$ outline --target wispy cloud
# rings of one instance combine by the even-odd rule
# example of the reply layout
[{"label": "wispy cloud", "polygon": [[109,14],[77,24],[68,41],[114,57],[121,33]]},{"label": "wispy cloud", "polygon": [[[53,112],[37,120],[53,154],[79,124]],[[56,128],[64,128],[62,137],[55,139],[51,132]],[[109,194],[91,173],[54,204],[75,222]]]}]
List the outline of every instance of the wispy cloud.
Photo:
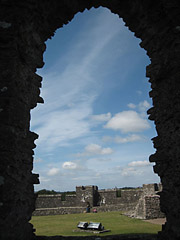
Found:
[{"label": "wispy cloud", "polygon": [[127,177],[127,176],[131,177],[137,175],[141,174],[140,173],[137,169],[130,167],[126,168],[123,168],[121,172],[121,174],[123,177]]},{"label": "wispy cloud", "polygon": [[42,176],[41,174],[40,179],[40,183],[44,183],[52,181],[50,180],[52,179]]},{"label": "wispy cloud", "polygon": [[149,109],[151,105],[150,104],[148,101],[145,100],[141,102],[137,105],[133,103],[129,103],[127,106],[132,109],[138,108],[136,109],[140,110],[138,111],[142,113],[147,111],[148,109],[148,107]]},{"label": "wispy cloud", "polygon": [[58,168],[53,168],[49,169],[49,170],[47,174],[48,176],[52,176],[57,175],[60,171],[60,169]]},{"label": "wispy cloud", "polygon": [[[142,101],[141,104],[134,104],[132,99],[128,99],[130,111],[123,111],[127,103],[123,99],[124,91],[123,87],[130,86],[129,64],[127,54],[133,50],[133,42],[128,40],[122,23],[117,16],[113,18],[106,8],[82,22],[81,28],[68,36],[72,43],[66,52],[61,48],[50,68],[44,68],[40,74],[44,77],[42,95],[45,101],[45,105],[39,105],[32,113],[31,129],[41,135],[37,141],[39,155],[36,157],[35,170],[40,173],[41,184],[38,188],[44,188],[64,191],[74,189],[76,185],[81,185],[83,180],[83,185],[97,185],[101,188],[106,188],[114,186],[118,184],[131,186],[143,183],[148,183],[153,177],[150,167],[143,162],[147,154],[143,154],[145,157],[138,153],[136,146],[140,146],[139,141],[144,141],[144,136],[136,133],[148,129],[149,125],[144,114],[145,110],[148,106],[147,101]],[[139,99],[143,99],[143,91],[139,92]],[[118,94],[117,98],[112,93],[114,88]],[[110,134],[103,139],[106,143],[102,141],[102,136]],[[60,34],[58,41],[64,37]],[[137,57],[136,50],[132,53]],[[99,98],[102,102],[97,105]],[[131,151],[128,146],[134,147]],[[42,164],[38,158],[43,159]],[[63,45],[59,43],[59,49]],[[51,61],[51,55],[47,61]],[[133,157],[129,154],[133,151]],[[122,100],[118,101],[120,95]],[[136,63],[132,66],[136,68]],[[142,147],[144,152],[147,150]],[[119,106],[116,105],[120,102]]]},{"label": "wispy cloud", "polygon": [[144,137],[140,135],[134,134],[130,134],[132,135],[129,135],[125,137],[117,136],[113,137],[109,136],[105,136],[101,139],[105,142],[113,142],[123,144],[127,143],[140,141],[144,140]]},{"label": "wispy cloud", "polygon": [[102,122],[110,120],[111,116],[111,113],[110,112],[106,114],[93,115],[92,114],[91,119],[98,122]]},{"label": "wispy cloud", "polygon": [[122,167],[121,174],[121,175],[125,177],[126,176],[130,177],[135,176],[145,176],[146,172],[147,172],[149,176],[150,174],[149,167],[153,168],[152,167],[152,164],[147,161],[133,161],[129,163],[127,167],[123,168]]},{"label": "wispy cloud", "polygon": [[[56,111],[52,112],[45,116],[46,117],[46,121],[42,124],[42,126],[37,129],[38,134],[40,135],[38,145],[43,144],[45,150],[52,150],[56,147],[61,146],[68,144],[68,141],[75,139],[79,137],[87,135],[90,131],[90,124],[85,120],[89,115],[91,112],[91,107],[86,105],[88,104],[82,104],[85,106],[79,105],[78,105],[80,108],[69,109],[60,111]],[[44,121],[43,118],[42,121]]]},{"label": "wispy cloud", "polygon": [[149,109],[147,108],[151,108],[150,107],[149,101],[148,103],[145,99],[144,101],[139,103],[138,107],[140,112],[146,111]]},{"label": "wispy cloud", "polygon": [[146,161],[132,161],[134,162],[130,162],[128,165],[128,166],[133,167],[141,167],[150,166],[151,165],[150,162]]},{"label": "wispy cloud", "polygon": [[40,163],[44,161],[40,158],[35,158],[34,161],[34,163]]},{"label": "wispy cloud", "polygon": [[[98,70],[97,66],[103,59],[101,54],[103,53],[105,48],[108,48],[108,45],[120,30],[115,20],[110,19],[106,13],[107,12],[102,12],[93,20],[94,26],[90,29],[86,26],[84,34],[86,38],[82,37],[82,32],[78,33],[73,43],[68,52],[59,59],[53,67],[44,73],[44,81],[42,95],[45,101],[45,105],[39,107],[32,111],[32,115],[31,128],[40,135],[39,140],[37,140],[39,146],[43,146],[46,151],[50,151],[59,146],[67,145],[69,141],[87,135],[91,132],[91,124],[90,117],[93,111],[92,106],[97,97],[100,93],[101,89],[101,84],[98,85],[96,79],[99,78],[100,83],[102,78],[101,74]],[[68,63],[67,64],[64,69],[60,69],[64,61]],[[114,22],[114,28],[108,28]],[[106,115],[99,117],[100,120]],[[94,115],[94,119],[98,119]],[[107,35],[107,28],[109,32]]]},{"label": "wispy cloud", "polygon": [[136,107],[136,105],[132,103],[129,103],[127,106],[132,109],[135,109]]}]

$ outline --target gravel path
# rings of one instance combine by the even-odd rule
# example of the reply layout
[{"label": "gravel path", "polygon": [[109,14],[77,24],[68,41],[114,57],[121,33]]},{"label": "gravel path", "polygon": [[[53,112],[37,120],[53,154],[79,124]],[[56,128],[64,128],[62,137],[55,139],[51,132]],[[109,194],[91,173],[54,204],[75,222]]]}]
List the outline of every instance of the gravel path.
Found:
[{"label": "gravel path", "polygon": [[150,223],[162,225],[163,224],[166,222],[166,218],[159,218],[155,219],[144,220],[145,222],[149,222]]}]

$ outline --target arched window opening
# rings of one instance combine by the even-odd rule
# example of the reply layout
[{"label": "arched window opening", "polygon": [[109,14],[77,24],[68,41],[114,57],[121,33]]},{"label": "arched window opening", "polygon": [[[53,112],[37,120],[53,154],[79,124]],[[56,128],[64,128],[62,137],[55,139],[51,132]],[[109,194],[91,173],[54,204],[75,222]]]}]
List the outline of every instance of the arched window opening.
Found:
[{"label": "arched window opening", "polygon": [[[44,78],[42,96],[45,101],[45,105],[39,105],[32,113],[31,129],[39,134],[35,156],[34,171],[40,174],[40,185],[36,186],[36,191],[43,189],[53,190],[57,192],[74,191],[77,186],[97,186],[101,189],[117,189],[115,197],[121,197],[122,193],[118,189],[125,187],[138,188],[144,184],[159,183],[159,177],[153,173],[152,166],[148,160],[150,154],[154,151],[150,139],[156,135],[153,124],[147,120],[146,110],[152,105],[148,95],[150,88],[148,81],[145,77],[145,68],[150,62],[143,49],[139,47],[140,40],[134,37],[132,33],[125,27],[123,21],[116,15],[104,8],[100,8],[78,13],[70,23],[57,31],[53,40],[48,40],[47,49],[44,56],[45,67],[37,73]],[[69,199],[73,203],[73,195]],[[102,206],[104,201],[102,196],[101,202]],[[86,187],[80,187],[85,191]]]}]

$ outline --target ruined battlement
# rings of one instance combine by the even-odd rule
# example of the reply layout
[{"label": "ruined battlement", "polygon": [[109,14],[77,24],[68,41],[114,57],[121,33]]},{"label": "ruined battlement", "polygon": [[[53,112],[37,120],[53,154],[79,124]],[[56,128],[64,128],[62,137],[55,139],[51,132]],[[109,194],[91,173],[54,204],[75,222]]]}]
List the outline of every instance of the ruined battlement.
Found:
[{"label": "ruined battlement", "polygon": [[[157,194],[158,190],[161,189],[161,184],[144,184],[143,186],[138,188],[132,189],[118,189],[120,188],[106,189],[98,190],[98,186],[76,186],[76,194],[72,195],[66,195],[65,201],[61,199],[61,194],[55,195],[39,195],[36,201],[36,210],[33,215],[63,214],[68,213],[73,213],[84,212],[88,201],[91,207],[95,207],[98,208],[98,211],[123,211],[128,215],[133,217],[146,219],[147,218],[155,218],[163,215],[160,213],[159,198]],[[150,210],[153,205],[153,217]],[[116,194],[120,191],[120,195]],[[148,215],[145,213],[148,212]],[[148,209],[148,211],[145,210]]]}]

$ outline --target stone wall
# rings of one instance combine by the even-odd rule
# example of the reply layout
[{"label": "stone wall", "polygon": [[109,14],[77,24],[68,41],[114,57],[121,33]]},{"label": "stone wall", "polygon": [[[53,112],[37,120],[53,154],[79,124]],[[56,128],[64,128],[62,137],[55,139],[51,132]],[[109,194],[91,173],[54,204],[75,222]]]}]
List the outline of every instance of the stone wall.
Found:
[{"label": "stone wall", "polygon": [[33,212],[33,216],[42,216],[55,215],[72,214],[78,213],[82,213],[86,210],[85,209],[84,207],[59,207],[55,208],[43,208],[35,209],[37,210]]},{"label": "stone wall", "polygon": [[160,197],[158,195],[154,195],[152,196],[145,196],[145,219],[150,219],[161,218],[165,217],[164,212],[163,214],[160,210]]},{"label": "stone wall", "polygon": [[135,208],[127,212],[127,214],[128,216],[137,218],[141,219],[145,219],[164,218],[165,216],[164,212],[163,214],[160,208],[160,198],[158,194],[162,191],[162,185],[160,184],[143,184],[143,190],[135,207]]},{"label": "stone wall", "polygon": [[143,192],[143,191],[142,187],[141,189],[136,189],[120,190],[121,192],[121,196],[119,197],[117,197],[117,190],[119,189],[107,190],[100,190],[99,193],[99,204],[100,206],[105,205],[110,205],[125,204],[132,203],[137,204],[138,201]]},{"label": "stone wall", "polygon": [[[61,195],[39,195],[36,201],[36,209],[39,208],[51,208],[49,207],[56,208],[56,207],[81,206],[86,207],[87,203],[88,202],[89,202],[91,207],[96,206],[116,205],[121,204],[127,205],[128,204],[137,204],[138,201],[141,196],[144,192],[144,186],[143,188],[135,189],[120,190],[121,192],[121,196],[117,198],[117,193],[118,189],[110,189],[98,190],[98,186],[79,186],[77,187],[76,188],[76,195],[66,195],[65,199],[63,202],[61,199]],[[151,193],[152,189],[150,188],[149,194]],[[155,191],[153,191],[154,195]],[[153,183],[152,186],[154,186]]]},{"label": "stone wall", "polygon": [[86,206],[87,204],[87,202],[89,202],[91,206],[95,206],[94,205],[96,201],[96,195],[97,187],[95,186],[77,186],[76,189],[76,202],[77,206],[83,206],[81,205]]},{"label": "stone wall", "polygon": [[39,195],[36,200],[36,209],[43,208],[51,208],[58,207],[62,206],[61,195],[59,194],[57,195]]},{"label": "stone wall", "polygon": [[61,201],[61,206],[66,206],[69,207],[67,206],[71,207],[78,206],[77,202],[77,198],[76,195],[72,194],[74,195],[66,195],[66,196],[64,201]]},{"label": "stone wall", "polygon": [[34,184],[38,183],[38,175],[32,173],[33,166],[34,142],[38,136],[30,131],[30,111],[39,103],[43,103],[40,92],[42,78],[36,74],[36,70],[43,67],[43,53],[46,47],[44,42],[53,36],[56,30],[71,21],[76,13],[95,7],[103,6],[108,8],[124,20],[125,24],[141,41],[140,46],[145,49],[151,61],[146,71],[152,89],[149,94],[152,99],[153,107],[148,111],[149,119],[155,122],[157,136],[152,139],[156,152],[150,156],[150,162],[155,162],[154,171],[160,176],[163,187],[160,197],[161,210],[166,214],[167,221],[158,237],[164,240],[180,240],[180,152],[179,148],[180,138],[180,69],[179,65],[180,59],[180,5],[179,0],[161,0],[157,1],[147,0],[68,0],[37,0],[14,1],[10,0],[0,0],[0,98],[1,102],[0,111],[1,124],[0,129],[0,211],[0,239],[7,240],[30,240],[34,238],[33,227],[29,222],[35,206]]},{"label": "stone wall", "polygon": [[64,201],[61,198],[61,194],[53,195],[39,195],[37,199],[36,200],[36,209],[39,208],[47,208],[68,207],[81,206],[86,207],[87,202],[89,202],[92,207],[94,206],[98,206],[115,205],[122,204],[126,205],[129,204],[133,205],[132,204],[136,205],[138,202],[141,196],[148,195],[153,195],[160,189],[161,185],[153,184],[144,184],[143,187],[136,189],[125,189],[127,190],[121,189],[120,191],[122,196],[118,197],[117,196],[117,191],[119,191],[119,189],[108,189],[98,190],[98,186],[80,186],[76,187],[76,194],[70,195],[67,194]]},{"label": "stone wall", "polygon": [[[164,217],[160,210],[159,196],[154,194],[161,188],[161,184],[144,184],[143,187],[136,189],[121,189],[121,196],[117,198],[117,191],[120,189],[110,189],[98,190],[98,186],[80,186],[76,187],[76,195],[66,195],[65,201],[61,201],[61,195],[39,195],[36,201],[36,209],[33,215],[63,214],[78,213],[83,213],[86,209],[87,202],[89,202],[92,208],[95,207],[99,211],[103,212],[108,211],[121,211],[129,216],[143,219],[150,218]],[[152,206],[152,211],[150,210]]]}]

